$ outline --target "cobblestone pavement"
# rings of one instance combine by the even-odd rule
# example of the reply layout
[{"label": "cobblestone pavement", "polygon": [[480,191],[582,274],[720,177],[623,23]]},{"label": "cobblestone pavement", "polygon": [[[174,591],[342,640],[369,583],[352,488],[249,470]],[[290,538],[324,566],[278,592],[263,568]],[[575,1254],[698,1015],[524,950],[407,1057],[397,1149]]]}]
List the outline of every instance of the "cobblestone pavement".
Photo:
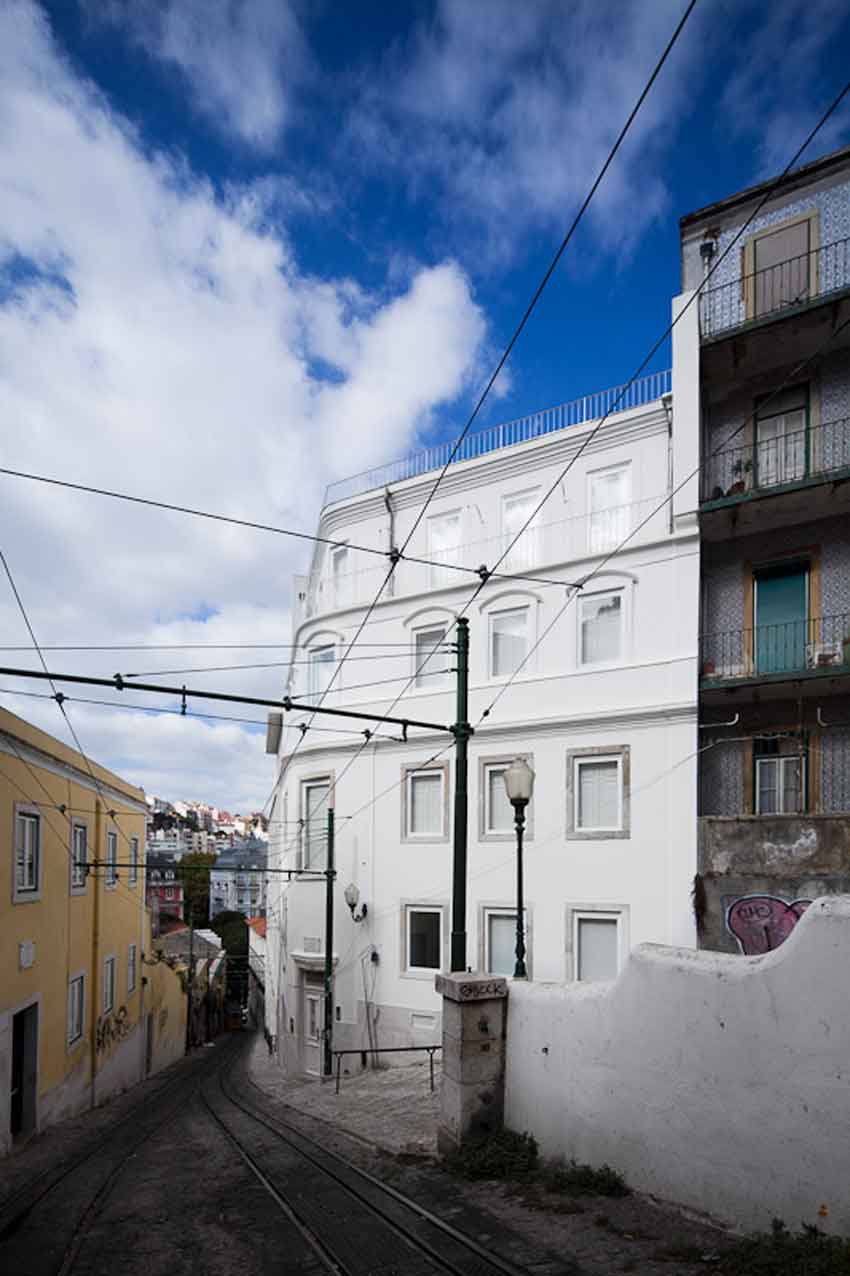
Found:
[{"label": "cobblestone pavement", "polygon": [[[711,1271],[730,1239],[725,1232],[701,1220],[690,1218],[671,1206],[634,1194],[624,1198],[592,1197],[572,1199],[495,1183],[459,1183],[437,1167],[435,1131],[439,1102],[439,1069],[436,1094],[430,1094],[427,1061],[343,1076],[338,1097],[331,1082],[287,1080],[269,1055],[262,1039],[257,1039],[248,1059],[249,1079],[263,1090],[272,1106],[287,1107],[287,1119],[300,1122],[321,1140],[447,1217],[461,1217],[467,1208],[491,1221],[484,1225],[491,1246],[504,1227],[525,1239],[529,1253],[542,1245],[562,1256],[562,1271],[574,1271],[584,1276],[608,1276],[612,1273],[631,1272],[647,1276],[693,1276]],[[522,1252],[510,1255],[514,1262],[522,1262]],[[525,1263],[530,1271],[550,1270]]]}]

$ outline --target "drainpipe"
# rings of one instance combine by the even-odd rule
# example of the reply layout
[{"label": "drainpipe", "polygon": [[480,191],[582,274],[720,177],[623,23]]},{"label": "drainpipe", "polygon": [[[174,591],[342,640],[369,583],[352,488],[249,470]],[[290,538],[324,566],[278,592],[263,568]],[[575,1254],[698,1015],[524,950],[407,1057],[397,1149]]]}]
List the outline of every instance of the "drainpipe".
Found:
[{"label": "drainpipe", "polygon": [[666,417],[668,438],[667,449],[667,491],[670,498],[668,502],[668,529],[671,534],[674,528],[673,502],[672,498],[674,471],[673,440],[673,424],[672,393],[668,392],[661,397],[662,404]]},{"label": "drainpipe", "polygon": [[[389,487],[385,487],[384,492],[384,502],[389,518],[388,541],[388,550],[393,551],[396,547],[395,522],[395,512]],[[393,597],[395,592],[395,573],[390,575],[387,585],[387,593],[389,597]]]},{"label": "drainpipe", "polygon": [[[99,875],[93,874],[94,896],[92,930],[92,961],[90,987],[91,1011],[90,1045],[91,1061],[91,1108],[96,1107],[97,1039],[97,994],[100,990],[99,971],[99,946],[100,880]],[[102,815],[102,803],[98,796],[95,800],[95,859],[101,861]]]}]

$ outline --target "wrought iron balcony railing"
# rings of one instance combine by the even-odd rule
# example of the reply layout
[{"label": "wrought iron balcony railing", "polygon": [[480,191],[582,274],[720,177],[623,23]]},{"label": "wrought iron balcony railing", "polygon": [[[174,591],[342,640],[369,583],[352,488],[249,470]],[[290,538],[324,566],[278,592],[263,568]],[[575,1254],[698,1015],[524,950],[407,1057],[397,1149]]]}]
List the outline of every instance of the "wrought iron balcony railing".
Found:
[{"label": "wrought iron balcony railing", "polygon": [[786,674],[793,675],[826,672],[850,672],[850,613],[845,612],[834,615],[703,634],[700,641],[702,683],[747,679]]},{"label": "wrought iron balcony railing", "polygon": [[798,431],[728,448],[707,457],[703,467],[703,502],[751,494],[811,478],[826,477],[850,466],[850,418],[843,418]]},{"label": "wrought iron balcony railing", "polygon": [[700,296],[700,331],[703,339],[708,339],[757,319],[765,318],[811,301],[850,288],[850,239],[845,238],[812,250],[802,255],[749,274],[739,274],[733,279],[705,290]]},{"label": "wrought iron balcony railing", "polygon": [[472,432],[465,438],[453,457],[454,440],[417,451],[403,458],[332,483],[326,488],[324,506],[442,468],[451,459],[452,464],[476,458],[491,452],[598,419],[605,415],[623,412],[648,405],[671,391],[672,373],[668,369],[637,378],[626,385],[612,387],[515,420]]}]

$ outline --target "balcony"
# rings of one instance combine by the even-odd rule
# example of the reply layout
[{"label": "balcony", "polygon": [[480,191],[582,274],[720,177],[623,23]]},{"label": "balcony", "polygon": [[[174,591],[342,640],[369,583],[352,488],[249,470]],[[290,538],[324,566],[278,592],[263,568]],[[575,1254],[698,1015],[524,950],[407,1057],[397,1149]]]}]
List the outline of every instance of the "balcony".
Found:
[{"label": "balcony", "polygon": [[703,689],[754,682],[765,683],[850,673],[850,613],[702,634],[700,648],[700,684]]},{"label": "balcony", "polygon": [[734,331],[756,326],[811,307],[850,289],[850,239],[841,239],[793,258],[748,274],[739,273],[735,278],[707,289],[700,296],[700,333],[703,343],[718,339]]},{"label": "balcony", "polygon": [[792,490],[850,475],[850,418],[842,418],[796,432],[728,448],[707,457],[703,466],[703,483],[702,504],[704,508],[717,508],[783,490]]},{"label": "balcony", "polygon": [[512,421],[470,433],[464,440],[453,457],[454,440],[415,452],[406,457],[332,483],[326,489],[324,507],[350,498],[440,469],[449,462],[456,464],[611,415],[647,406],[671,391],[671,371],[665,370],[636,379],[626,386],[615,386]]},{"label": "balcony", "polygon": [[[668,537],[670,509],[663,492],[644,499],[583,514],[530,525],[520,536],[496,571],[502,575],[532,576],[550,573],[554,566],[590,560],[615,548],[629,536],[629,548]],[[394,573],[396,596],[412,595],[477,583],[473,573],[483,565],[492,568],[508,548],[512,537],[497,535],[465,542],[450,550],[436,552],[433,564],[402,559]],[[298,623],[318,615],[367,604],[373,598],[386,574],[386,560],[376,558],[367,560],[371,565],[337,576],[320,575],[305,585],[297,617]],[[426,557],[425,549],[411,553]],[[456,564],[470,571],[458,571]]]}]

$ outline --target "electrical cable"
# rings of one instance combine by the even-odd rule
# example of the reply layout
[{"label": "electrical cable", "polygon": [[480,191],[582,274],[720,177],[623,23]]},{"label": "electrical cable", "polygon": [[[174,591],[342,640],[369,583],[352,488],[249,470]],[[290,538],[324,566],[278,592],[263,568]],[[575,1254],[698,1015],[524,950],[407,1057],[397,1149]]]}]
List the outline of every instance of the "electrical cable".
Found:
[{"label": "electrical cable", "polygon": [[[440,486],[463,440],[467,435],[508,359],[602,181],[695,6],[696,0],[691,0],[682,16],[624,124],[619,134],[534,293],[454,446],[445,464],[399,549],[391,547],[389,568],[355,633],[338,663],[320,702],[331,688],[353,647],[357,642],[376,607]],[[298,751],[300,742],[296,742],[276,782],[276,788],[281,783]],[[481,586],[497,572],[494,567],[481,578]],[[505,559],[504,553],[496,567]]]}]

